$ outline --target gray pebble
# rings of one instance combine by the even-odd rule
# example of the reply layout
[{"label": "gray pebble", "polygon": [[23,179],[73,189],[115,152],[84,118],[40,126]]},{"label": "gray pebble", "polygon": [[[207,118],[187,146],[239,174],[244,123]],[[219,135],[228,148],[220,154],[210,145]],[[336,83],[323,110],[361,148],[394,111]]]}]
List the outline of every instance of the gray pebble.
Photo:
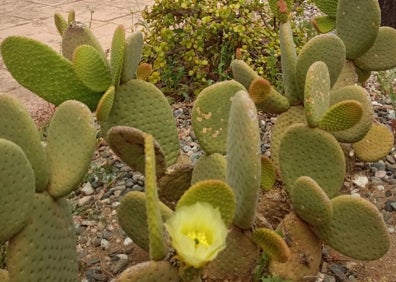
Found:
[{"label": "gray pebble", "polygon": [[100,247],[104,250],[106,250],[110,248],[110,244],[108,240],[104,239],[101,239],[100,243]]}]

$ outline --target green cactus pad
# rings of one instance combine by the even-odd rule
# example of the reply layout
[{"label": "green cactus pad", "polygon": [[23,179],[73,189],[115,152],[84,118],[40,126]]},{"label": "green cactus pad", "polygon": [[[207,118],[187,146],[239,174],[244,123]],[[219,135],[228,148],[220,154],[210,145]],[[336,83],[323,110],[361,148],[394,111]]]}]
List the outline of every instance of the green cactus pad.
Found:
[{"label": "green cactus pad", "polygon": [[137,68],[136,73],[136,77],[137,79],[146,80],[148,79],[152,72],[152,65],[147,63],[141,63]]},{"label": "green cactus pad", "polygon": [[290,191],[290,196],[294,210],[300,218],[307,222],[308,224],[318,226],[316,225],[326,224],[331,221],[333,214],[332,206],[329,198],[319,185],[311,178],[307,176],[300,176],[296,181]]},{"label": "green cactus pad", "polygon": [[296,82],[296,70],[297,56],[292,29],[289,21],[284,23],[280,23],[279,32],[280,45],[281,55],[282,75],[285,92],[285,96],[292,105],[300,104],[301,102],[299,97],[299,93]]},{"label": "green cactus pad", "polygon": [[288,127],[296,123],[306,123],[306,120],[304,108],[300,106],[294,106],[289,108],[289,110],[279,115],[275,124],[272,130],[271,143],[271,158],[278,173],[279,171],[279,147],[282,135]]},{"label": "green cactus pad", "polygon": [[226,169],[226,164],[227,162],[224,156],[218,153],[213,153],[215,154],[201,156],[195,165],[192,175],[191,184],[194,184],[199,181],[210,179],[216,179],[225,181]]},{"label": "green cactus pad", "polygon": [[144,138],[145,158],[145,182],[146,204],[147,221],[149,233],[149,243],[150,259],[158,261],[164,259],[168,252],[168,248],[165,239],[165,232],[160,207],[160,202],[158,194],[156,171],[156,149],[152,135],[146,134]]},{"label": "green cactus pad", "polygon": [[313,18],[311,21],[316,30],[320,33],[327,33],[335,29],[336,25],[336,21],[335,18],[328,16],[320,16]]},{"label": "green cactus pad", "polygon": [[79,78],[84,84],[86,86],[93,91],[98,92],[102,92],[106,91],[111,84],[111,76],[110,69],[107,62],[102,58],[97,50],[93,47],[89,45],[79,45],[75,50],[72,57],[73,67]]},{"label": "green cactus pad", "polygon": [[341,38],[345,45],[346,49],[346,57],[350,59],[355,59],[367,52],[374,43],[377,36],[381,20],[381,13],[379,4],[377,0],[367,0],[363,1],[357,0],[339,0],[338,3],[336,19],[336,29],[337,35]]},{"label": "green cactus pad", "polygon": [[363,84],[369,79],[371,75],[371,71],[365,70],[362,69],[355,66],[356,68],[356,72],[358,76],[358,79],[359,83]]},{"label": "green cactus pad", "polygon": [[261,179],[261,163],[260,138],[256,108],[253,102],[245,91],[239,91],[232,99],[232,103],[230,112],[227,142],[227,161],[226,182],[233,188],[237,204],[234,224],[243,229],[251,228],[254,222]]},{"label": "green cactus pad", "polygon": [[14,96],[8,95],[0,95],[0,138],[3,138],[12,141],[22,149],[26,155],[33,169],[35,177],[35,188],[37,192],[41,192],[45,190],[49,180],[49,168],[45,152],[35,125],[28,112]]},{"label": "green cactus pad", "polygon": [[314,0],[314,4],[324,13],[333,18],[335,18],[337,13],[337,8],[338,0]]},{"label": "green cactus pad", "polygon": [[353,85],[351,86],[347,86],[331,92],[330,101],[331,106],[336,104],[342,101],[349,100],[355,100],[360,103],[363,108],[363,113],[361,118],[359,122],[354,126],[348,129],[340,131],[332,132],[333,136],[340,142],[347,143],[352,143],[356,142],[360,140],[366,135],[370,128],[373,122],[373,109],[370,101],[368,97],[368,94],[364,88],[357,86]]},{"label": "green cactus pad", "polygon": [[125,51],[123,67],[121,77],[121,84],[126,82],[131,79],[137,78],[136,74],[138,69],[138,67],[141,57],[143,46],[143,35],[141,31],[135,31],[126,38],[125,43]]},{"label": "green cactus pad", "polygon": [[54,22],[57,29],[60,35],[62,36],[64,31],[65,31],[68,25],[68,23],[64,17],[59,13],[55,13],[54,16]]},{"label": "green cactus pad", "polygon": [[340,190],[344,182],[345,170],[345,161],[344,154],[337,140],[329,133],[317,128],[313,129],[301,124],[296,124],[287,129],[281,139],[279,150],[279,158],[281,175],[288,191],[290,192],[296,180],[301,176],[309,176],[318,183],[321,188],[325,191],[329,198],[334,197]]},{"label": "green cactus pad", "polygon": [[112,85],[113,85],[117,88],[120,82],[123,69],[124,58],[125,54],[125,28],[122,24],[116,28],[116,29],[113,35],[111,47],[111,62],[110,64],[112,76]]},{"label": "green cactus pad", "polygon": [[263,102],[256,104],[257,109],[262,111],[268,113],[278,114],[286,111],[290,106],[290,104],[287,98],[281,94],[272,87],[271,86],[271,90],[268,96]]},{"label": "green cactus pad", "polygon": [[146,261],[148,262],[143,262],[130,267],[123,271],[117,280],[117,281],[122,282],[149,282],[158,281],[175,282],[179,282],[180,280],[178,273],[178,270],[167,261]]},{"label": "green cactus pad", "polygon": [[[133,169],[144,173],[145,169],[145,158],[144,139],[147,134],[142,131],[138,129],[126,126],[113,126],[109,131],[107,135],[108,144],[115,154],[123,161],[129,166]],[[154,144],[156,160],[156,176],[159,177],[165,174],[166,166],[164,153],[159,144],[156,141]]]},{"label": "green cactus pad", "polygon": [[224,182],[220,180],[205,180],[196,183],[187,190],[180,199],[176,205],[176,209],[183,206],[187,206],[192,205],[197,202],[206,202],[210,204],[215,208],[218,208],[224,222],[227,226],[231,225],[234,217],[235,209],[235,199],[234,194],[231,188]]},{"label": "green cactus pad", "polygon": [[104,60],[106,60],[106,55],[102,47],[97,39],[90,29],[84,24],[78,21],[70,21],[68,27],[64,30],[62,38],[62,53],[64,57],[70,60],[72,59],[72,56],[76,48],[81,45],[89,45],[93,46],[97,50]]},{"label": "green cactus pad", "polygon": [[12,142],[5,139],[0,138],[0,171],[1,191],[2,195],[0,198],[0,245],[21,230],[29,219],[32,211],[35,188],[34,175],[32,168],[25,154],[19,146]]},{"label": "green cactus pad", "polygon": [[353,85],[357,84],[358,80],[357,70],[353,62],[349,60],[347,60],[344,65],[343,69],[340,74],[336,82],[332,87],[332,91],[334,91],[346,86]]},{"label": "green cactus pad", "polygon": [[272,161],[267,157],[263,155],[262,157],[261,155],[261,184],[260,186],[263,190],[268,191],[274,186],[276,179],[276,172],[275,167]]},{"label": "green cactus pad", "polygon": [[82,180],[89,168],[96,145],[96,130],[90,110],[83,104],[77,101],[70,100],[63,103],[58,107],[49,125],[46,149],[51,174],[47,190],[52,197],[57,198],[65,196],[78,187],[78,185]]},{"label": "green cactus pad", "polygon": [[262,248],[267,255],[273,260],[284,263],[287,262],[291,255],[290,249],[284,240],[276,231],[266,228],[259,228],[254,231],[252,237],[255,243]]},{"label": "green cactus pad", "polygon": [[196,136],[202,149],[208,154],[217,153],[226,154],[226,143],[229,113],[231,105],[231,99],[239,90],[245,90],[244,86],[236,81],[225,81],[217,83],[206,88],[200,93],[194,103],[192,111],[192,125]]},{"label": "green cactus pad", "polygon": [[167,166],[174,164],[179,156],[180,148],[177,129],[171,108],[167,100],[161,91],[153,85],[145,81],[133,79],[118,87],[115,97],[112,109],[107,120],[101,123],[102,135],[106,135],[107,132],[111,127],[119,125],[134,127],[152,135],[164,151],[166,160]]},{"label": "green cactus pad", "polygon": [[365,70],[376,71],[387,70],[396,67],[396,48],[390,46],[396,46],[396,29],[390,27],[384,26],[379,28],[378,35],[374,43],[370,49],[365,53],[361,56],[355,59],[354,62],[358,67]]},{"label": "green cactus pad", "polygon": [[333,34],[324,34],[316,36],[307,42],[302,49],[297,59],[296,74],[296,80],[300,93],[303,92],[305,83],[306,75],[309,68],[315,61],[322,61],[327,65],[330,76],[330,86],[333,86],[342,70],[345,62],[345,47],[340,38]]},{"label": "green cactus pad", "polygon": [[394,136],[388,127],[382,124],[373,124],[368,132],[363,139],[357,142],[352,144],[352,148],[354,149],[356,157],[363,161],[368,162],[374,162],[386,157],[388,153],[392,150],[394,143]]},{"label": "green cactus pad", "polygon": [[242,60],[236,59],[231,62],[231,67],[234,79],[240,83],[246,88],[244,89],[249,89],[251,82],[256,79],[260,77],[257,72],[256,72],[246,63]]},{"label": "green cactus pad", "polygon": [[100,95],[87,88],[79,79],[73,68],[72,63],[68,60],[64,58],[48,46],[34,40],[22,37],[12,36],[5,39],[1,45],[1,52],[4,62],[12,76],[23,86],[49,102],[58,105],[67,100],[74,99],[78,100],[89,106],[91,110],[95,109],[96,105],[100,98]]},{"label": "green cactus pad", "polygon": [[272,87],[269,81],[261,77],[258,77],[252,81],[248,89],[249,95],[255,104],[258,104],[267,100],[271,92],[272,88]]},{"label": "green cactus pad", "polygon": [[376,260],[383,256],[390,248],[390,240],[385,223],[381,214],[375,206],[368,201],[355,195],[342,195],[331,200],[333,208],[333,219],[327,224],[314,227],[314,232],[329,245],[338,251],[352,258],[360,260]]},{"label": "green cactus pad", "polygon": [[251,281],[254,270],[257,265],[258,257],[259,259],[259,249],[256,244],[252,241],[252,235],[250,230],[241,230],[233,225],[226,239],[226,249],[219,253],[215,260],[214,260],[204,267],[204,277],[209,277],[215,281]]},{"label": "green cactus pad", "polygon": [[305,89],[304,94],[304,105],[307,122],[310,127],[317,127],[324,114],[328,110],[330,101],[330,79],[328,69],[325,63],[320,61],[316,61],[309,68],[306,75]]},{"label": "green cactus pad", "polygon": [[103,122],[106,121],[109,115],[114,102],[115,94],[115,88],[112,84],[103,95],[100,100],[97,106],[95,114],[96,114],[96,117],[99,122]]},{"label": "green cactus pad", "polygon": [[69,9],[68,16],[68,24],[73,23],[71,22],[75,21],[75,10],[71,9],[70,11]]},{"label": "green cactus pad", "polygon": [[30,219],[27,225],[15,236],[9,240],[9,245],[7,251],[7,265],[11,281],[24,281],[28,282],[45,281],[56,281],[75,282],[79,281],[78,276],[78,268],[76,246],[76,239],[71,210],[68,205],[68,202],[64,199],[59,199],[56,201],[45,192],[43,193],[36,193]]},{"label": "green cactus pad", "polygon": [[276,230],[282,234],[290,249],[291,253],[290,259],[286,262],[282,263],[272,260],[269,265],[268,269],[271,274],[280,278],[295,281],[303,281],[305,277],[312,276],[316,276],[321,262],[322,250],[322,243],[315,235],[306,224],[293,213],[289,213],[282,221]]},{"label": "green cactus pad", "polygon": [[169,207],[173,208],[184,193],[190,186],[192,176],[193,166],[190,164],[186,164],[180,165],[176,164],[168,169],[167,173],[158,180],[159,194],[160,199]]},{"label": "green cactus pad", "polygon": [[[122,229],[124,230],[128,237],[132,239],[134,243],[135,243],[145,251],[149,252],[149,235],[147,219],[146,201],[146,197],[144,192],[133,191],[128,193],[123,197],[117,210],[117,214],[119,223]],[[172,215],[173,211],[161,202],[159,204],[163,221],[165,221]]]},{"label": "green cactus pad", "polygon": [[320,121],[319,124],[319,128],[328,131],[335,131],[346,130],[352,127],[357,124],[360,120],[363,114],[363,108],[359,102],[355,100],[345,100],[335,104],[331,106]]}]

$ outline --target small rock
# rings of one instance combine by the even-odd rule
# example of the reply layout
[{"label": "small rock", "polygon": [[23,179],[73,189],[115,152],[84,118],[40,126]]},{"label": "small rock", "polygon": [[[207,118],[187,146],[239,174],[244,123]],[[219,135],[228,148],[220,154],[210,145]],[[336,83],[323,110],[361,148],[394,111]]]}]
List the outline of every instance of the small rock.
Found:
[{"label": "small rock", "polygon": [[329,268],[336,277],[337,278],[341,280],[341,281],[345,281],[347,278],[346,273],[345,275],[346,270],[347,269],[343,266],[339,264],[335,263],[330,265]]},{"label": "small rock", "polygon": [[387,200],[385,203],[385,205],[384,209],[389,212],[395,211],[396,209],[396,202],[392,200],[388,199],[390,200]]},{"label": "small rock", "polygon": [[385,195],[387,197],[391,197],[393,194],[391,190],[386,190]]},{"label": "small rock", "polygon": [[377,168],[379,170],[384,170],[386,169],[386,165],[384,161],[382,160],[381,160],[377,162],[372,165]]},{"label": "small rock", "polygon": [[116,259],[116,260],[112,266],[111,265],[111,270],[113,274],[117,274],[124,270],[128,265],[129,261],[128,262],[128,258],[126,254],[119,254],[115,257]]},{"label": "small rock", "polygon": [[336,282],[336,278],[332,276],[325,273],[323,274],[324,276],[322,281],[325,282]]},{"label": "small rock", "polygon": [[132,191],[144,191],[143,187],[139,185],[135,184],[132,188]]},{"label": "small rock", "polygon": [[128,246],[132,244],[133,244],[132,238],[131,240],[128,236],[123,242],[124,247],[125,246]]},{"label": "small rock", "polygon": [[377,185],[376,187],[378,191],[384,191],[384,189],[385,189],[383,185]]},{"label": "small rock", "polygon": [[353,179],[353,183],[360,187],[365,187],[368,183],[369,181],[367,177],[363,175],[355,175]]},{"label": "small rock", "polygon": [[395,158],[391,155],[387,155],[386,157],[386,161],[391,164],[395,164],[396,163]]},{"label": "small rock", "polygon": [[105,239],[101,239],[100,244],[101,248],[104,250],[105,250],[109,249],[110,245],[109,241],[108,241]]},{"label": "small rock", "polygon": [[87,270],[86,274],[86,278],[91,282],[92,281],[106,281],[107,279],[106,275],[103,273],[101,269],[92,268],[88,270]]},{"label": "small rock", "polygon": [[375,177],[380,178],[384,178],[386,175],[386,171],[384,170],[379,170],[375,173]]},{"label": "small rock", "polygon": [[86,195],[92,195],[94,192],[94,190],[90,182],[87,182],[83,187],[81,190],[82,193]]},{"label": "small rock", "polygon": [[89,196],[84,196],[78,200],[77,205],[81,207],[82,206],[84,206],[92,201],[93,201],[94,197],[91,195],[87,195]]},{"label": "small rock", "polygon": [[102,234],[102,238],[108,240],[110,239],[112,234],[110,234],[112,233],[106,230],[103,230]]},{"label": "small rock", "polygon": [[393,226],[389,226],[387,227],[388,233],[393,234],[395,232],[395,228]]},{"label": "small rock", "polygon": [[92,239],[91,240],[91,244],[95,247],[99,247],[101,244],[101,239],[96,237]]}]

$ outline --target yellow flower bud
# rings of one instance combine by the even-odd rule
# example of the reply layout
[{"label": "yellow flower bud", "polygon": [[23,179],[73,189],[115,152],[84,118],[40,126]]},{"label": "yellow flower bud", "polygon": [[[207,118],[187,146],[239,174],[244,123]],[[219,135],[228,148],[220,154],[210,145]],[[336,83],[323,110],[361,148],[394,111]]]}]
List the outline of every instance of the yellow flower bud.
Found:
[{"label": "yellow flower bud", "polygon": [[171,238],[172,245],[176,251],[179,259],[187,265],[197,268],[201,268],[208,262],[213,260],[226,246],[225,242],[228,231],[226,226],[223,221],[220,213],[218,209],[207,203],[203,202],[198,202],[189,206],[183,206],[177,209],[173,216],[170,217],[165,224],[165,226]]}]

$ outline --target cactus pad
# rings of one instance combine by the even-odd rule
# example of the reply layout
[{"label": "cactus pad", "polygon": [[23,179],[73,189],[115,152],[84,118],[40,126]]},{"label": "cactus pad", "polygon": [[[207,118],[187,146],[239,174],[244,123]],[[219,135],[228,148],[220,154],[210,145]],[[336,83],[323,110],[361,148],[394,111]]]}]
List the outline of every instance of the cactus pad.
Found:
[{"label": "cactus pad", "polygon": [[352,144],[352,148],[353,148],[357,157],[361,160],[367,162],[374,162],[386,157],[388,153],[392,150],[394,143],[394,136],[388,127],[382,124],[373,124],[368,133],[364,136],[362,140]]},{"label": "cactus pad", "polygon": [[113,35],[111,47],[111,62],[110,64],[112,76],[112,85],[113,85],[117,88],[120,82],[123,69],[124,58],[125,54],[125,27],[121,25],[116,28],[116,29]]},{"label": "cactus pad", "polygon": [[7,264],[11,281],[24,281],[28,282],[43,281],[53,281],[78,282],[78,268],[76,248],[76,240],[71,211],[65,199],[59,199],[55,201],[45,192],[43,193],[36,193],[30,219],[27,225],[15,236],[9,241],[9,245],[7,251]]},{"label": "cactus pad", "polygon": [[274,276],[293,281],[302,281],[307,276],[316,276],[321,260],[322,250],[321,252],[322,243],[315,235],[306,224],[293,213],[289,213],[282,221],[276,230],[282,234],[290,249],[291,253],[290,259],[286,262],[282,263],[272,260],[269,265],[269,272]]},{"label": "cactus pad", "polygon": [[325,191],[329,198],[334,197],[340,190],[344,182],[345,170],[345,161],[344,154],[336,139],[331,134],[319,129],[310,128],[302,124],[296,124],[287,129],[281,139],[279,150],[279,158],[281,175],[288,191],[290,192],[296,180],[301,176],[309,176],[318,183],[321,188]]},{"label": "cactus pad", "polygon": [[213,153],[215,154],[201,156],[195,165],[192,175],[191,184],[194,184],[199,181],[203,180],[212,179],[216,179],[225,181],[226,171],[226,160],[224,156],[218,153]]},{"label": "cactus pad", "polygon": [[357,70],[353,62],[349,60],[348,59],[345,63],[343,68],[335,84],[333,85],[332,90],[333,91],[337,90],[343,87],[350,85],[355,85],[358,81],[358,79]]},{"label": "cactus pad", "polygon": [[226,154],[226,143],[229,113],[231,105],[231,99],[238,91],[242,90],[246,91],[243,85],[235,81],[224,81],[212,85],[204,89],[199,95],[195,101],[192,111],[192,125],[196,136],[202,149],[208,154],[217,153]]},{"label": "cactus pad", "polygon": [[75,99],[80,101],[87,105],[91,110],[95,109],[101,95],[92,91],[81,82],[74,70],[71,62],[60,55],[54,50],[48,46],[43,44],[38,41],[22,37],[12,36],[5,39],[1,45],[1,52],[4,62],[12,76],[23,86],[49,102],[58,105],[67,100]]},{"label": "cactus pad", "polygon": [[242,60],[241,60],[236,59],[231,62],[231,67],[234,79],[240,83],[246,88],[244,89],[249,89],[250,85],[252,81],[260,77],[247,63]]},{"label": "cactus pad", "polygon": [[131,79],[135,79],[141,57],[143,46],[143,35],[141,31],[135,31],[126,38],[125,43],[125,51],[124,60],[121,78],[121,83],[124,83]]},{"label": "cactus pad", "polygon": [[363,114],[363,108],[359,102],[355,100],[345,100],[332,105],[328,110],[320,121],[319,124],[319,128],[328,131],[336,131],[345,130],[350,128],[357,124],[360,120]]},{"label": "cactus pad", "polygon": [[158,281],[175,282],[179,282],[180,280],[177,269],[173,266],[167,261],[147,261],[133,266],[128,268],[122,272],[117,281],[122,282],[149,282]]},{"label": "cactus pad", "polygon": [[280,45],[281,55],[282,75],[285,92],[285,96],[288,100],[290,104],[294,105],[302,103],[299,97],[299,93],[296,82],[296,71],[297,55],[290,21],[284,23],[280,23],[279,32]]},{"label": "cactus pad", "polygon": [[205,180],[196,183],[187,190],[180,199],[177,204],[176,209],[183,206],[187,206],[192,205],[197,202],[206,202],[213,206],[213,208],[218,208],[224,222],[226,226],[230,226],[233,220],[235,211],[235,201],[234,194],[231,188],[224,182],[220,180]]},{"label": "cactus pad", "polygon": [[333,219],[328,224],[317,226],[313,229],[317,235],[329,245],[338,251],[352,258],[360,260],[374,260],[383,256],[388,250],[390,246],[390,241],[386,226],[384,222],[381,214],[375,206],[368,201],[355,195],[342,195],[331,200],[333,208]]},{"label": "cactus pad", "polygon": [[[144,139],[147,134],[138,129],[126,126],[113,126],[109,131],[107,135],[108,144],[115,154],[123,161],[129,166],[133,169],[139,171],[143,173],[145,170],[145,158]],[[163,151],[157,142],[154,142],[155,153],[156,161],[156,173],[157,177],[164,175],[166,170],[165,157]]]},{"label": "cactus pad", "polygon": [[116,93],[112,109],[107,120],[101,123],[102,135],[104,135],[111,127],[119,125],[134,127],[152,135],[164,151],[167,165],[169,166],[176,162],[179,155],[180,148],[177,129],[170,105],[161,91],[153,85],[145,81],[133,79],[119,86]]},{"label": "cactus pad", "polygon": [[63,16],[59,13],[55,13],[54,16],[54,22],[57,29],[60,35],[62,36],[64,32],[68,25],[68,23]]},{"label": "cactus pad", "polygon": [[30,164],[25,154],[19,146],[12,142],[5,139],[0,138],[0,168],[1,190],[2,195],[0,198],[0,245],[21,230],[24,225],[26,224],[30,217],[33,206],[35,188],[34,179],[34,174]]},{"label": "cactus pad", "polygon": [[110,69],[107,62],[101,56],[97,50],[93,47],[89,45],[79,45],[75,50],[72,57],[73,67],[77,74],[79,78],[84,84],[87,87],[93,91],[98,92],[105,92],[111,84],[111,76]]},{"label": "cactus pad", "polygon": [[236,227],[234,225],[226,237],[226,249],[219,253],[215,260],[211,262],[203,269],[204,273],[204,276],[209,277],[215,281],[251,281],[253,271],[257,264],[259,254],[259,250],[251,238],[251,231],[247,230],[243,231]]},{"label": "cactus pad", "polygon": [[254,223],[261,178],[261,163],[260,138],[256,108],[253,102],[245,91],[239,91],[232,99],[232,103],[230,112],[227,142],[227,163],[226,182],[233,188],[237,204],[235,213],[234,224],[243,229],[249,229]]},{"label": "cactus pad", "polygon": [[331,17],[335,18],[337,13],[337,8],[338,0],[314,0],[315,5],[324,13]]},{"label": "cactus pad", "polygon": [[272,130],[271,143],[271,158],[277,171],[279,172],[279,147],[282,135],[288,127],[296,123],[306,123],[306,119],[305,115],[304,108],[300,106],[293,106],[287,111],[279,115],[275,124]]},{"label": "cactus pad", "polygon": [[372,47],[365,53],[353,61],[360,68],[366,70],[374,71],[378,71],[390,69],[396,67],[396,48],[389,46],[396,46],[396,29],[385,26],[379,28],[378,35]]},{"label": "cactus pad", "polygon": [[377,0],[367,0],[363,1],[357,0],[338,0],[338,3],[336,19],[336,29],[337,35],[341,38],[345,45],[346,49],[346,57],[350,59],[355,59],[359,57],[368,50],[373,44],[378,34],[381,18],[379,4]]},{"label": "cactus pad", "polygon": [[263,155],[262,157],[261,155],[261,184],[260,186],[263,190],[268,191],[272,188],[275,183],[276,179],[276,174],[275,167],[272,161],[267,157]]},{"label": "cactus pad", "polygon": [[78,187],[78,185],[82,180],[89,168],[96,145],[96,129],[94,125],[91,112],[85,105],[77,101],[70,100],[63,103],[58,107],[51,121],[48,131],[46,150],[51,173],[50,180],[47,189],[50,195],[55,198],[63,197]]},{"label": "cactus pad", "polygon": [[35,125],[28,112],[14,96],[8,95],[0,95],[0,138],[3,138],[12,141],[22,149],[26,155],[33,169],[35,177],[35,188],[37,192],[41,192],[46,189],[49,179],[49,169],[45,152]]},{"label": "cactus pad", "polygon": [[267,100],[271,92],[272,88],[272,87],[269,81],[261,77],[254,79],[251,83],[248,89],[249,95],[255,104],[258,104]]},{"label": "cactus pad", "polygon": [[180,165],[176,164],[168,169],[167,173],[158,180],[159,194],[160,199],[169,207],[174,207],[177,202],[184,193],[190,186],[193,168],[193,166],[189,164]]},{"label": "cactus pad", "polygon": [[336,26],[336,22],[335,18],[327,16],[320,16],[313,18],[311,21],[316,30],[320,33],[327,33],[333,30]]},{"label": "cactus pad", "polygon": [[[117,214],[119,223],[122,229],[124,230],[128,237],[132,239],[134,243],[135,243],[144,250],[148,252],[149,250],[149,235],[147,219],[146,200],[145,193],[134,191],[128,193],[123,197],[117,210]],[[161,202],[159,204],[162,217],[163,222],[172,215],[173,211]]]},{"label": "cactus pad", "polygon": [[345,47],[340,38],[333,34],[324,34],[316,36],[307,42],[302,49],[297,59],[296,74],[296,80],[300,92],[303,92],[304,88],[307,71],[312,64],[317,61],[322,61],[327,65],[330,77],[330,86],[333,86],[342,70],[345,62]]},{"label": "cactus pad", "polygon": [[272,87],[271,86],[271,90],[268,96],[263,102],[259,103],[256,104],[257,109],[262,111],[268,113],[278,114],[286,111],[290,106],[290,104],[287,98],[281,94]]},{"label": "cactus pad", "polygon": [[68,27],[64,31],[62,37],[62,53],[65,58],[72,60],[72,56],[75,49],[79,46],[84,44],[93,46],[99,53],[103,59],[106,59],[106,55],[98,40],[92,32],[86,25],[81,22],[72,20],[74,21],[69,22]]},{"label": "cactus pad", "polygon": [[259,228],[254,231],[252,237],[255,243],[262,248],[267,255],[273,260],[284,263],[289,259],[291,254],[288,246],[284,240],[276,231],[266,228]]},{"label": "cactus pad", "polygon": [[370,128],[373,122],[373,111],[372,107],[371,102],[368,97],[368,94],[364,88],[357,86],[353,85],[351,86],[347,86],[331,92],[330,105],[334,105],[342,101],[349,100],[355,100],[360,103],[363,108],[363,112],[362,116],[360,120],[357,124],[352,127],[348,129],[335,132],[331,132],[336,138],[339,142],[348,143],[352,143],[356,142],[360,140],[366,135]]},{"label": "cactus pad", "polygon": [[160,209],[160,203],[158,195],[156,171],[156,157],[154,140],[152,136],[147,133],[144,138],[145,156],[145,182],[146,204],[147,219],[149,234],[149,243],[150,259],[158,261],[164,259],[168,252],[168,248],[165,239],[165,232]]},{"label": "cactus pad", "polygon": [[331,221],[333,214],[332,206],[329,198],[319,185],[311,178],[307,176],[300,176],[296,181],[290,191],[290,196],[293,206],[294,210],[299,217],[311,225],[316,225],[326,224]]},{"label": "cactus pad", "polygon": [[97,106],[96,111],[96,117],[99,122],[103,122],[106,121],[109,115],[114,102],[115,94],[115,88],[112,84],[103,95],[100,100]]},{"label": "cactus pad", "polygon": [[309,68],[306,75],[305,89],[304,94],[304,105],[306,116],[307,122],[310,127],[317,127],[324,114],[328,110],[330,101],[330,79],[328,69],[325,63],[320,61],[316,61]]}]

